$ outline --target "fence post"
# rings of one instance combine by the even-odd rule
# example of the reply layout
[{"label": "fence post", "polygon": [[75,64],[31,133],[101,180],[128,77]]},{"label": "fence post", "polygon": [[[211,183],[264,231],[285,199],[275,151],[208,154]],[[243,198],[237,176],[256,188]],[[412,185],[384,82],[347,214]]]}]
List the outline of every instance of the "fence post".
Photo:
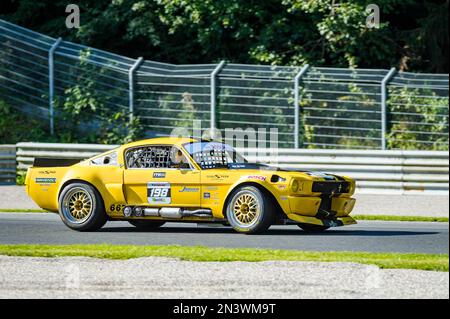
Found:
[{"label": "fence post", "polygon": [[299,144],[300,112],[300,105],[299,107],[300,99],[299,91],[300,85],[300,81],[303,76],[308,70],[310,65],[306,64],[301,69],[295,77],[294,80],[294,135],[294,145],[297,150],[299,148]]},{"label": "fence post", "polygon": [[54,135],[54,54],[57,48],[61,42],[63,38],[58,38],[54,44],[51,47],[48,53],[48,59],[49,81],[49,109],[50,127],[50,131],[51,135]]},{"label": "fence post", "polygon": [[134,76],[135,72],[143,62],[143,57],[139,57],[129,70],[128,76],[129,80],[129,119],[130,125],[133,121],[134,117]]},{"label": "fence post", "polygon": [[210,128],[212,136],[211,135],[212,140],[214,138],[214,134],[216,127],[216,102],[217,104],[216,95],[216,78],[217,76],[223,68],[226,62],[222,60],[216,67],[212,72],[210,76],[210,88],[211,86],[210,95]]},{"label": "fence post", "polygon": [[387,133],[387,85],[388,83],[396,73],[396,68],[391,68],[384,78],[383,79],[381,83],[381,148],[382,150],[386,150],[387,146],[386,145],[387,137],[386,139]]}]

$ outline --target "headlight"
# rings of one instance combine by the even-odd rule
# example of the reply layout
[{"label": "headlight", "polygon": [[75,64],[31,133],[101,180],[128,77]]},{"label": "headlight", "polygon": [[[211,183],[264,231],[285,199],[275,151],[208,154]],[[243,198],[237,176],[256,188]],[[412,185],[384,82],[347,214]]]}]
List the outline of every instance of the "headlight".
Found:
[{"label": "headlight", "polygon": [[132,207],[128,206],[126,206],[123,210],[124,217],[130,217],[132,214]]},{"label": "headlight", "polygon": [[293,180],[292,184],[291,185],[291,189],[293,192],[297,192],[299,189],[299,182],[297,180]]},{"label": "headlight", "polygon": [[136,217],[140,217],[143,216],[143,211],[142,207],[135,207],[134,210],[134,214]]}]

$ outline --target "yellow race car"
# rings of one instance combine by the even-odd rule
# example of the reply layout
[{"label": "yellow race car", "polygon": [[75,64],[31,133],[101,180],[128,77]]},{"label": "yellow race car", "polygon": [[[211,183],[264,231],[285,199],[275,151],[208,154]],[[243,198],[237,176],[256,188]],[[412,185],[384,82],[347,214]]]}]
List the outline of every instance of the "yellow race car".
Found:
[{"label": "yellow race car", "polygon": [[29,195],[41,208],[53,212],[58,212],[63,222],[72,229],[82,231],[92,231],[100,229],[108,220],[126,220],[138,228],[154,229],[170,221],[197,222],[213,222],[231,225],[236,231],[244,233],[259,233],[265,231],[273,224],[295,224],[307,231],[322,231],[332,227],[357,223],[349,215],[355,204],[355,199],[351,197],[355,190],[355,181],[347,177],[305,171],[287,170],[260,164],[250,163],[231,147],[222,143],[185,138],[174,138],[168,137],[144,140],[123,145],[115,149],[83,161],[67,159],[54,159],[36,158],[33,167],[29,168],[26,177],[26,188]]}]

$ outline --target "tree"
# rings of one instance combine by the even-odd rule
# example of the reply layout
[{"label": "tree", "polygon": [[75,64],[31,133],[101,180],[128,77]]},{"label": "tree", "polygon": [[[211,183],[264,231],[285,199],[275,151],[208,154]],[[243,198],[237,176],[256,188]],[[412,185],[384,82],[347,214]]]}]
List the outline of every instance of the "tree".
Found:
[{"label": "tree", "polygon": [[68,29],[64,27],[66,1],[3,0],[0,6],[0,17],[47,34],[133,57],[143,56],[148,59],[177,63],[207,63],[225,59],[232,62],[292,65],[300,65],[306,62],[318,66],[384,68],[396,66],[401,70],[448,73],[448,1],[379,0],[377,4],[381,10],[381,24],[379,29],[369,29],[365,26],[367,0],[223,0],[219,1],[209,0],[102,0],[94,1],[82,0],[77,2],[81,10],[81,29]]}]

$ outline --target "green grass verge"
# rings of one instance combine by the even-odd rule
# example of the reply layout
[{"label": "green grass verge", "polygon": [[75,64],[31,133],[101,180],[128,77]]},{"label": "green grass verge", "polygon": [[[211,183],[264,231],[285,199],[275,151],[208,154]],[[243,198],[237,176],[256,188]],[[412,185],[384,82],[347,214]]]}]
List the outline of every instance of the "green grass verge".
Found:
[{"label": "green grass verge", "polygon": [[3,212],[9,212],[26,213],[47,213],[48,211],[40,209],[4,209],[0,208],[0,213]]},{"label": "green grass verge", "polygon": [[352,217],[358,220],[370,220],[391,221],[404,221],[425,222],[449,222],[449,218],[447,217],[433,217],[411,216],[407,216],[385,215],[355,215]]},{"label": "green grass verge", "polygon": [[397,268],[442,271],[449,272],[449,254],[426,254],[392,253],[343,252],[315,252],[284,250],[260,249],[248,249],[212,248],[201,246],[148,246],[114,245],[101,244],[103,245],[0,245],[0,255],[17,256],[48,257],[79,256],[113,259],[125,259],[154,256],[179,258],[183,260],[210,262],[218,262],[241,261],[253,262],[274,260],[297,261],[342,262],[352,262],[377,265],[382,268]]}]

